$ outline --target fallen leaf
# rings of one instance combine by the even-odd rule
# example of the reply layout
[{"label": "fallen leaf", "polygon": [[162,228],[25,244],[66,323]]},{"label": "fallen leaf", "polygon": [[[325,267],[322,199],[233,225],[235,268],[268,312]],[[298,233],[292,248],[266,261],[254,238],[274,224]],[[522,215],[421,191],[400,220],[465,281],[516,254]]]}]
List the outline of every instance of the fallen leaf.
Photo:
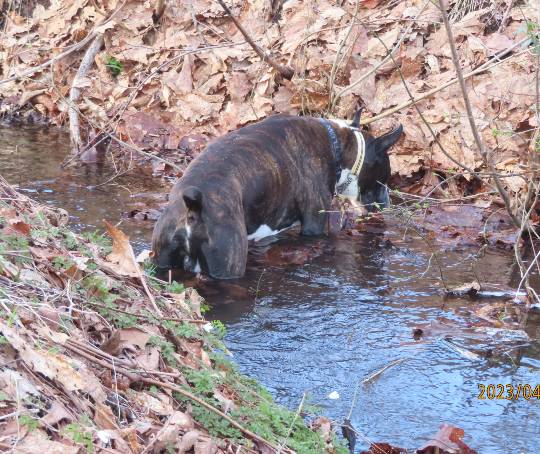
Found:
[{"label": "fallen leaf", "polygon": [[114,356],[118,356],[125,349],[129,349],[134,352],[143,350],[151,336],[152,335],[138,328],[127,328],[125,329],[119,329],[115,330],[106,342],[101,347],[102,350]]},{"label": "fallen leaf", "polygon": [[416,451],[420,454],[477,454],[477,452],[469,447],[461,440],[464,436],[464,432],[463,429],[444,423],[443,423],[435,436],[423,447]]},{"label": "fallen leaf", "polygon": [[12,452],[15,454],[42,453],[53,454],[79,454],[81,450],[80,446],[72,445],[72,446],[55,441],[50,440],[47,434],[42,430],[33,430],[26,435],[23,440],[16,444]]},{"label": "fallen leaf", "polygon": [[116,227],[104,220],[107,230],[113,241],[112,252],[107,256],[107,260],[113,267],[114,272],[121,275],[133,277],[139,277],[141,273],[134,257],[134,253],[131,245],[129,242],[129,237]]}]

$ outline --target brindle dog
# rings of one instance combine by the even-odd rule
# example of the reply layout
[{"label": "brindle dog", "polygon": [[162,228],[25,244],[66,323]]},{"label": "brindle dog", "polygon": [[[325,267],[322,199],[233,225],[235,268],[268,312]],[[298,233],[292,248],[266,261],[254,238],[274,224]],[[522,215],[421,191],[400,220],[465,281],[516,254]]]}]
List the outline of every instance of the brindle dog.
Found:
[{"label": "brindle dog", "polygon": [[276,115],[257,123],[241,128],[215,140],[190,164],[182,178],[176,183],[171,193],[169,203],[155,226],[152,241],[153,260],[159,268],[181,268],[197,272],[202,271],[215,278],[224,279],[244,276],[247,260],[248,240],[274,234],[300,221],[303,235],[319,235],[324,233],[329,208],[336,188],[343,184],[356,160],[361,141],[365,141],[365,155],[357,180],[353,179],[353,188],[349,187],[347,196],[355,198],[369,209],[386,206],[388,202],[386,184],[390,175],[390,165],[387,151],[399,138],[402,132],[401,126],[377,139],[358,131],[358,115],[351,125],[308,117]]}]

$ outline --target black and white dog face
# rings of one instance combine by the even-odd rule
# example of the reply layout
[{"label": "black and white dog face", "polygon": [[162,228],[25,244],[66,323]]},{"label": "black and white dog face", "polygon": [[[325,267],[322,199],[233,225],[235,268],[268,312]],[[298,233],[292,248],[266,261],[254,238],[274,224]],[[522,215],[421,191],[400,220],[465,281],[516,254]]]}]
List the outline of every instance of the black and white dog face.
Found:
[{"label": "black and white dog face", "polygon": [[171,200],[155,225],[152,241],[152,250],[154,261],[158,268],[182,268],[188,271],[197,272],[201,271],[201,265],[200,261],[202,244],[208,239],[207,229],[202,219],[202,194],[198,189],[193,187],[184,189],[183,194],[171,193]]},{"label": "black and white dog face", "polygon": [[382,136],[375,138],[370,136],[366,137],[366,157],[358,179],[359,198],[358,199],[361,203],[368,211],[372,211],[388,207],[390,203],[387,184],[391,174],[390,162],[388,154],[388,150],[398,141],[403,131],[403,127],[401,125],[392,131]]},{"label": "black and white dog face", "polygon": [[336,185],[336,192],[340,195],[358,202],[369,212],[388,207],[390,203],[387,186],[391,173],[390,162],[388,154],[389,149],[398,141],[403,131],[402,125],[379,137],[374,137],[359,128],[360,112],[359,110],[351,124],[338,120],[334,120],[338,125],[353,132],[357,145],[356,153],[364,153],[363,161],[357,178],[351,173],[351,169],[344,166],[339,180]]}]

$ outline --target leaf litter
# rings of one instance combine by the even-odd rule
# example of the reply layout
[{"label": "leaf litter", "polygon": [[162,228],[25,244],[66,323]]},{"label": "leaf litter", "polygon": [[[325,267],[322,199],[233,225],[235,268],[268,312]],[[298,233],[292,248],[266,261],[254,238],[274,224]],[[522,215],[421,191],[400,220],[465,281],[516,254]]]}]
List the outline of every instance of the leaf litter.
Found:
[{"label": "leaf litter", "polygon": [[[414,96],[444,84],[455,77],[444,27],[440,27],[441,17],[436,5],[418,0],[398,2],[364,1],[358,2],[277,2],[275,12],[263,0],[250,0],[231,7],[233,15],[245,26],[253,40],[295,71],[291,80],[284,79],[257,55],[218,4],[204,0],[193,0],[188,8],[167,3],[161,10],[153,2],[117,1],[98,2],[59,0],[46,7],[39,2],[32,8],[6,10],[5,28],[0,36],[2,87],[2,114],[8,118],[27,105],[56,125],[66,124],[67,104],[62,97],[70,90],[82,52],[74,52],[27,77],[13,78],[54,58],[57,49],[74,45],[94,33],[103,35],[104,44],[87,76],[77,86],[83,91],[78,108],[89,121],[90,137],[109,132],[136,146],[184,165],[200,151],[200,146],[192,153],[183,148],[187,138],[195,135],[204,141],[274,113],[309,114],[350,118],[359,103],[363,105],[366,119],[410,100],[387,50],[396,46],[394,57]],[[466,72],[484,65],[489,68],[474,77],[471,100],[483,140],[492,151],[495,167],[504,174],[522,173],[532,132],[535,126],[534,55],[529,51],[528,24],[536,20],[535,8],[530,4],[514,3],[505,16],[504,27],[493,23],[502,20],[504,1],[483,9],[481,2],[449,2],[458,52]],[[443,153],[411,105],[372,125],[376,134],[387,129],[392,121],[404,124],[404,136],[390,154],[394,177],[407,189],[424,179],[423,193],[433,189],[439,182],[423,178],[433,172],[449,177],[457,170],[454,163]],[[450,156],[474,169],[483,166],[464,115],[464,106],[456,83],[417,104]],[[525,190],[526,178],[511,175],[503,181],[512,194],[519,195]],[[506,51],[505,60],[498,64],[497,55]]]}]

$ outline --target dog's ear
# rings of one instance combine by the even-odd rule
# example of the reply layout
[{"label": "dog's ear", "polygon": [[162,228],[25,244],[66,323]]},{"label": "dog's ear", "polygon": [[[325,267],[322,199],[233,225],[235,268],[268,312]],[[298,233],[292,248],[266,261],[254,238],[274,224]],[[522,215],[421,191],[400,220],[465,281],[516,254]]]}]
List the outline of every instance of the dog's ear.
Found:
[{"label": "dog's ear", "polygon": [[360,107],[355,113],[352,121],[350,125],[351,127],[355,128],[359,128],[360,126],[360,119],[363,108]]},{"label": "dog's ear", "polygon": [[188,209],[195,212],[200,212],[202,209],[202,202],[203,196],[201,192],[198,188],[192,187],[187,187],[183,192],[183,199]]},{"label": "dog's ear", "polygon": [[376,138],[374,142],[377,151],[385,151],[389,149],[393,145],[397,142],[403,132],[403,126],[400,124],[399,126],[390,132]]}]

